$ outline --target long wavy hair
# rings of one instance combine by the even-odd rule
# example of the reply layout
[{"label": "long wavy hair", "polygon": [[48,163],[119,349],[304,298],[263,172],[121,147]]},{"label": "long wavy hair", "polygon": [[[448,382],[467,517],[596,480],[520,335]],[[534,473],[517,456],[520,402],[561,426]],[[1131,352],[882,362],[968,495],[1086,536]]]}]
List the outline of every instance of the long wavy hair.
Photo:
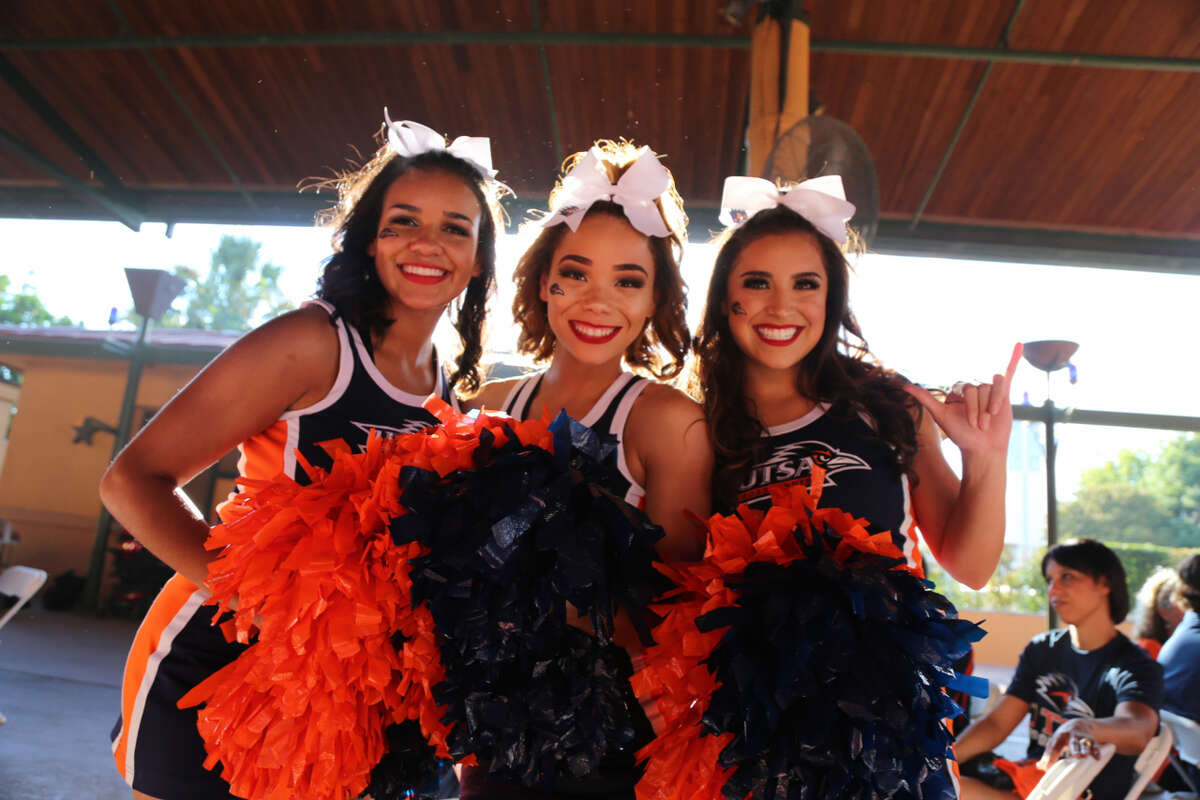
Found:
[{"label": "long wavy hair", "polygon": [[461,350],[448,380],[452,388],[459,388],[465,395],[475,392],[480,386],[479,362],[483,351],[487,301],[495,287],[496,236],[505,223],[499,199],[508,187],[484,176],[469,163],[445,151],[431,151],[411,157],[399,156],[385,145],[361,168],[320,184],[337,188],[339,204],[323,214],[321,221],[334,227],[333,254],[325,261],[316,296],[330,303],[369,342],[383,336],[394,320],[387,313],[387,293],[366,250],[375,239],[386,193],[396,179],[411,171],[441,171],[462,179],[478,200],[482,211],[476,257],[480,273],[470,279],[452,323],[461,340]]},{"label": "long wavy hair", "polygon": [[[670,232],[668,237],[647,237],[655,266],[654,287],[655,311],[639,335],[626,350],[623,358],[632,368],[649,373],[660,379],[671,379],[680,373],[691,342],[686,320],[686,290],[679,263],[686,238],[687,218],[672,179],[668,189],[654,201]],[[513,317],[519,327],[517,349],[541,363],[550,360],[554,353],[555,337],[550,327],[546,302],[540,298],[541,279],[549,273],[554,252],[569,229],[566,224],[557,224],[542,230],[520,259],[514,272],[516,290],[513,305]],[[602,162],[608,172],[610,182],[615,183],[636,160],[639,149],[629,142],[602,140],[594,144],[603,155]],[[614,202],[598,201],[589,208],[586,216],[605,214],[625,220],[623,208]],[[580,152],[568,157],[563,167],[564,174],[588,153]],[[562,190],[561,180],[550,194],[549,207],[554,208]]]},{"label": "long wavy hair", "polygon": [[889,447],[894,468],[915,483],[916,422],[921,412],[918,402],[903,389],[904,379],[875,362],[851,309],[848,296],[849,268],[844,255],[836,243],[791,209],[781,206],[758,213],[736,229],[726,231],[718,240],[720,246],[710,281],[702,322],[693,344],[696,356],[689,378],[689,392],[703,404],[716,457],[713,479],[714,508],[732,510],[737,492],[761,454],[761,442],[765,429],[744,389],[746,360],[732,335],[724,308],[731,271],[745,248],[762,237],[784,234],[809,235],[816,241],[827,274],[824,330],[818,342],[801,362],[795,389],[810,401],[831,405],[828,413],[848,419],[864,413],[873,421],[873,435]]}]

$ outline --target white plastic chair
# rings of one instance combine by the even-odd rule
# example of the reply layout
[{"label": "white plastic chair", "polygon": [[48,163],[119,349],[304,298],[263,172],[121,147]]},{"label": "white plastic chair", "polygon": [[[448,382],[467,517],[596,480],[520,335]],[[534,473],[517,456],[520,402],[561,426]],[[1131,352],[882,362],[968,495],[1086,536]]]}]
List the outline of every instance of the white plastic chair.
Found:
[{"label": "white plastic chair", "polygon": [[0,619],[0,629],[4,626],[9,620],[37,591],[45,582],[47,573],[43,570],[22,566],[11,566],[0,571],[0,594],[15,596],[17,601]]},{"label": "white plastic chair", "polygon": [[1099,746],[1100,758],[1061,758],[1052,765],[1025,800],[1075,800],[1079,798],[1112,757],[1115,752],[1115,745],[1105,743]]},{"label": "white plastic chair", "polygon": [[[1170,730],[1174,737],[1178,757],[1170,758],[1174,762],[1181,760],[1195,766],[1200,766],[1200,724],[1186,717],[1163,709],[1159,714],[1164,728]],[[1193,793],[1200,793],[1200,787],[1193,785],[1190,777],[1181,765],[1177,764],[1177,772],[1189,786]]]},{"label": "white plastic chair", "polygon": [[[18,599],[0,619],[1,629],[37,591],[45,582],[47,575],[44,570],[21,566],[13,566],[0,569],[0,594],[14,596]],[[6,724],[6,718],[0,712],[0,725]]]},{"label": "white plastic chair", "polygon": [[[1075,800],[1082,795],[1116,752],[1113,744],[1101,744],[1099,748],[1100,758],[1063,758],[1054,763],[1025,800]],[[1175,738],[1170,727],[1164,724],[1139,755],[1134,765],[1134,781],[1123,800],[1136,800],[1169,756]]]},{"label": "white plastic chair", "polygon": [[1134,763],[1135,780],[1126,796],[1125,800],[1136,800],[1162,766],[1169,758],[1175,739],[1173,731],[1169,725],[1162,724],[1159,729],[1159,733],[1150,741]]}]

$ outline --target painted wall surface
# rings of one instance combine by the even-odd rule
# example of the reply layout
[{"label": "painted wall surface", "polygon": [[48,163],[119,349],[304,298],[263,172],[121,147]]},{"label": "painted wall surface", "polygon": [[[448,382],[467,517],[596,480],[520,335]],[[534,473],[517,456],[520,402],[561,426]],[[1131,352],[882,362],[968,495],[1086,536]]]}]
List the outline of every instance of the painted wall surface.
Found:
[{"label": "painted wall surface", "polygon": [[1022,614],[988,611],[978,611],[959,609],[959,617],[982,624],[988,634],[975,645],[976,663],[1015,668],[1021,652],[1033,637],[1048,630],[1046,614]]},{"label": "painted wall surface", "polygon": [[3,472],[3,466],[8,443],[7,430],[12,410],[17,404],[20,393],[20,387],[0,381],[0,476]]},{"label": "painted wall surface", "polygon": [[[113,435],[98,431],[91,445],[73,443],[74,427],[89,415],[116,426],[128,371],[127,362],[37,356],[20,358],[24,379],[0,477],[0,516],[11,521],[22,539],[10,556],[13,562],[45,569],[52,576],[73,568],[78,574],[86,574],[100,508],[97,486],[111,456]],[[135,426],[140,423],[141,409],[162,407],[199,369],[195,365],[149,364],[144,369],[136,402]]]}]

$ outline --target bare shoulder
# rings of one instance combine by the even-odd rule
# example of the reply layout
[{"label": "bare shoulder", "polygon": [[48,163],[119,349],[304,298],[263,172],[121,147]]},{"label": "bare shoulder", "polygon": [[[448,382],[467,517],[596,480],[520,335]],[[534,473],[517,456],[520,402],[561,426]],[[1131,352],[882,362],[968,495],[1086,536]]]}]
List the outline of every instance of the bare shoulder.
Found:
[{"label": "bare shoulder", "polygon": [[339,342],[336,328],[331,322],[330,314],[322,308],[314,305],[288,312],[265,323],[239,340],[238,345],[245,344],[256,349],[266,347],[285,353],[289,351],[298,351],[310,356],[318,356],[323,354],[336,355],[339,349]]},{"label": "bare shoulder", "polygon": [[339,337],[328,312],[317,306],[309,306],[282,315],[249,332],[227,349],[213,365],[230,378],[237,380],[253,379],[261,385],[283,384],[289,396],[288,407],[300,407],[323,396],[333,384],[339,368],[340,350]]},{"label": "bare shoulder", "polygon": [[654,382],[650,382],[643,391],[634,407],[632,414],[641,417],[650,417],[685,423],[697,420],[703,420],[703,411],[701,406],[684,392],[670,385]]},{"label": "bare shoulder", "polygon": [[524,378],[518,377],[486,382],[475,395],[464,402],[464,407],[471,409],[485,408],[489,411],[499,411],[513,387]]},{"label": "bare shoulder", "polygon": [[664,384],[651,382],[642,392],[630,413],[627,430],[637,438],[647,436],[656,440],[665,437],[677,438],[686,434],[690,436],[704,430],[704,417],[702,407],[685,393],[674,387]]}]

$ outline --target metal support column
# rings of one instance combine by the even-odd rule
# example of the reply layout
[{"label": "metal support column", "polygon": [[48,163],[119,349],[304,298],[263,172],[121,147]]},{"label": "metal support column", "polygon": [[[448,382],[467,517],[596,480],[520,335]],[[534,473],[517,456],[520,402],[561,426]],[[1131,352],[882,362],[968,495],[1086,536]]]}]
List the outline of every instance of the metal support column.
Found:
[{"label": "metal support column", "polygon": [[[130,355],[130,363],[112,454],[114,460],[130,438],[137,394],[144,363],[145,344],[151,321],[149,316],[142,316],[138,337]],[[84,591],[83,604],[85,609],[93,611],[99,610],[100,587],[103,579],[107,551],[113,519],[107,508],[102,507],[99,518]]]},{"label": "metal support column", "polygon": [[[1045,429],[1047,507],[1047,549],[1052,548],[1057,542],[1057,504],[1055,463],[1056,457],[1055,426],[1055,405],[1048,396],[1043,406]],[[1048,629],[1058,628],[1059,621],[1054,608],[1047,603]]]}]

